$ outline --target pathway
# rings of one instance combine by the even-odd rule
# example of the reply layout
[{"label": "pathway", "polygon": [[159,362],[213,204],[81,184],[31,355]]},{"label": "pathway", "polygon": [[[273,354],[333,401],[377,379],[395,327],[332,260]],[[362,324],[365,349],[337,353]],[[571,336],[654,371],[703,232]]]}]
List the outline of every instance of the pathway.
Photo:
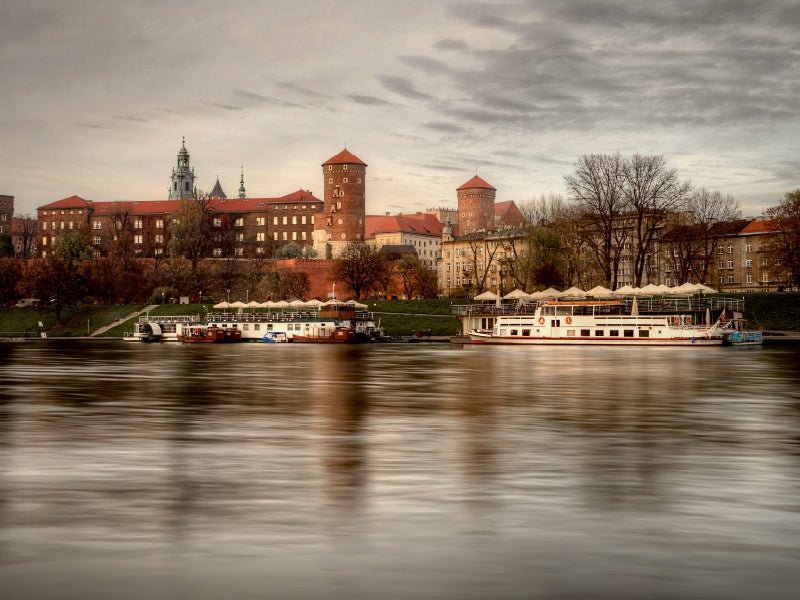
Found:
[{"label": "pathway", "polygon": [[95,337],[104,333],[110,329],[117,326],[121,323],[137,317],[154,309],[158,307],[158,305],[148,305],[143,309],[139,311],[134,312],[122,318],[117,321],[106,326],[100,328],[91,333],[91,337]]}]

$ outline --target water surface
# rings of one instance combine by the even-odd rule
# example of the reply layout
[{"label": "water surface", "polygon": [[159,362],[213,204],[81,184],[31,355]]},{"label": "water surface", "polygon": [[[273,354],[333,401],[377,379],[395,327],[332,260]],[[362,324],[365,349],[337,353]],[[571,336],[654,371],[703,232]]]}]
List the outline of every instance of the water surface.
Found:
[{"label": "water surface", "polygon": [[797,348],[648,348],[498,347],[412,344],[355,346],[246,344],[185,346],[104,341],[0,344],[0,587],[3,598],[720,598],[795,598],[800,578],[800,353]]}]

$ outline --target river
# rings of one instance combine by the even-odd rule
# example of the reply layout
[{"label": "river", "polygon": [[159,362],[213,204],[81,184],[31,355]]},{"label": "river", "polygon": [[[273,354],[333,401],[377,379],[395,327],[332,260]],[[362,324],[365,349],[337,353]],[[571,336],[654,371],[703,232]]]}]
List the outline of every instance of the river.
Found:
[{"label": "river", "polygon": [[75,598],[350,598],[616,598],[795,598],[800,581],[800,347],[730,348],[614,348],[463,346],[443,344],[310,345],[306,344],[146,345],[119,341],[52,341],[0,344],[0,594],[4,599]]}]

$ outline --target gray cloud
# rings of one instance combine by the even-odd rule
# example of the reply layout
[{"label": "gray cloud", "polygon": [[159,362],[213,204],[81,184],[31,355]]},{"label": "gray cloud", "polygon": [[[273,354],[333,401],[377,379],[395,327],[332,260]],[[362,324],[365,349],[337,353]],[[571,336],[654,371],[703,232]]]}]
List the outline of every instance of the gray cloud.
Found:
[{"label": "gray cloud", "polygon": [[433,100],[432,96],[418,91],[412,81],[404,77],[384,75],[379,75],[377,78],[385,88],[404,98],[416,100]]},{"label": "gray cloud", "polygon": [[387,105],[391,103],[373,96],[359,95],[349,95],[346,97],[358,104],[367,105],[377,106],[382,105]]}]

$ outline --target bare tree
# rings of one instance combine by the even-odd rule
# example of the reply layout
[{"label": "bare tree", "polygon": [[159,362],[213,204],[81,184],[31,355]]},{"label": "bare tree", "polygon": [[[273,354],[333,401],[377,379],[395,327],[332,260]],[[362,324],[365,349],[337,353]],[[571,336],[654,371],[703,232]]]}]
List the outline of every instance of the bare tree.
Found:
[{"label": "bare tree", "polygon": [[676,169],[668,169],[664,157],[657,155],[644,156],[637,154],[624,161],[622,194],[632,215],[634,248],[634,285],[640,287],[648,258],[654,251],[654,241],[663,231],[664,226],[669,215],[684,208],[691,187],[689,183],[680,181]]},{"label": "bare tree", "polygon": [[582,215],[581,223],[585,234],[584,241],[595,253],[598,263],[607,283],[616,289],[620,260],[624,244],[628,238],[629,231],[623,220],[627,204],[623,188],[625,162],[619,154],[613,155],[583,155],[577,162],[574,174],[565,177],[565,182]]},{"label": "bare tree", "polygon": [[212,240],[208,216],[210,205],[210,200],[207,194],[200,193],[197,199],[186,198],[179,201],[179,206],[173,214],[170,223],[170,231],[171,235],[170,248],[172,255],[177,258],[183,257],[190,261],[192,272],[196,273],[200,261],[207,256]]},{"label": "bare tree", "polygon": [[36,251],[36,243],[38,232],[38,223],[36,219],[27,214],[25,215],[19,215],[14,219],[13,230],[14,235],[20,240],[19,249],[16,253],[16,258],[31,258],[35,257]]},{"label": "bare tree", "polygon": [[697,237],[695,245],[690,257],[691,263],[690,269],[701,283],[705,283],[708,277],[711,260],[715,253],[718,246],[721,232],[719,224],[734,220],[740,216],[739,205],[731,195],[724,195],[718,191],[709,191],[704,188],[693,191],[688,197],[687,206],[697,230]]}]

